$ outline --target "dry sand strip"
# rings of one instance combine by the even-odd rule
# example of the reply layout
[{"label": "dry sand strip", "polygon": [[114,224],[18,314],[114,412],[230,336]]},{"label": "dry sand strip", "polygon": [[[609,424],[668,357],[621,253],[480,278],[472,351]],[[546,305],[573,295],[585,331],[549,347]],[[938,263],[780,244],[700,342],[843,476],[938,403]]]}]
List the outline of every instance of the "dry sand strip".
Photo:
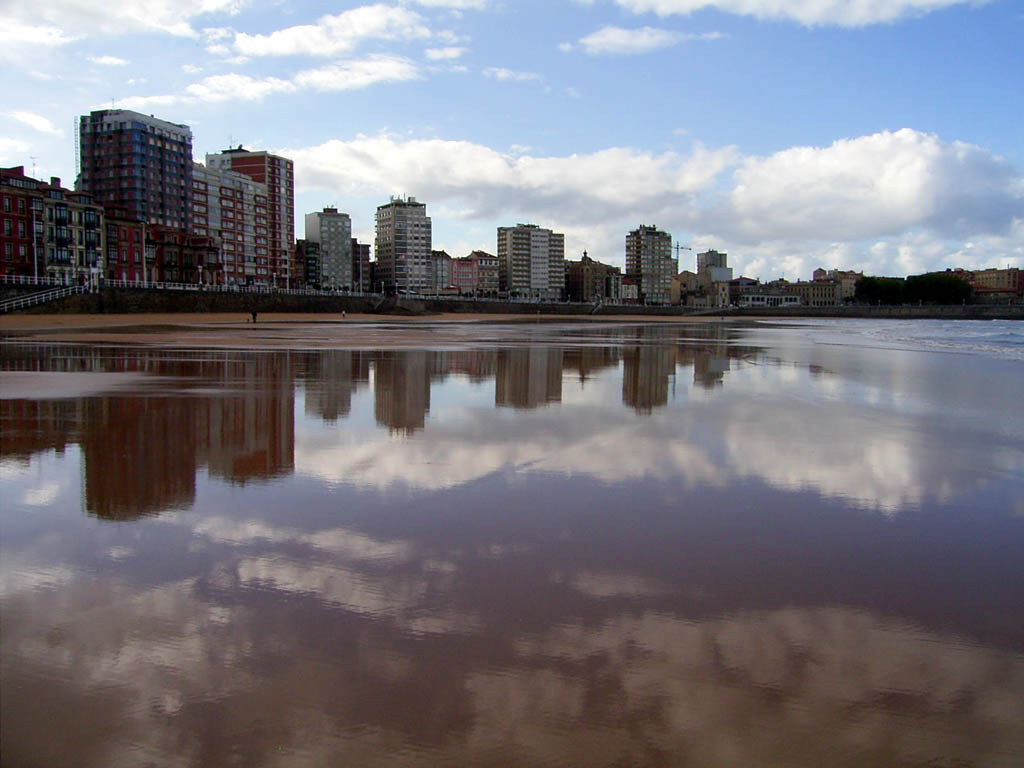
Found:
[{"label": "dry sand strip", "polygon": [[423,316],[352,314],[259,314],[255,324],[248,313],[190,313],[180,314],[80,315],[0,315],[0,339],[17,342],[49,342],[233,348],[273,347],[284,348],[365,348],[428,347],[491,341],[500,326],[520,326],[542,324],[564,326],[731,322],[712,316],[616,316],[510,315],[454,313]]}]

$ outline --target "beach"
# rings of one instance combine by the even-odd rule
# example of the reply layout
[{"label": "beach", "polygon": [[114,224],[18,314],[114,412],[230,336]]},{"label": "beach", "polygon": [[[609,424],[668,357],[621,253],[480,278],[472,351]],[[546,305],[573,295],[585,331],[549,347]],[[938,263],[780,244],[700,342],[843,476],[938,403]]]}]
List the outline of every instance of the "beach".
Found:
[{"label": "beach", "polygon": [[323,763],[429,765],[1019,765],[1024,754],[1024,431],[1020,332],[1014,323],[918,321],[580,321],[576,318],[261,316],[244,316],[0,317],[0,495],[0,622],[0,687],[5,763],[318,765]]}]

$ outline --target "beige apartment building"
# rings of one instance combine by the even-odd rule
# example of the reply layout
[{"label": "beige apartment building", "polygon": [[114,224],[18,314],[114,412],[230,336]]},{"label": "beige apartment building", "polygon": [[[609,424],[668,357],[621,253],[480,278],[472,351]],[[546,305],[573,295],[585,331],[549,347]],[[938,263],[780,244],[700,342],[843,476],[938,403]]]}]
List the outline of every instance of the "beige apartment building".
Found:
[{"label": "beige apartment building", "polygon": [[564,235],[532,224],[518,224],[514,227],[499,227],[497,231],[497,257],[499,264],[499,290],[514,298],[530,298],[542,300],[556,301],[561,298],[565,285]]},{"label": "beige apartment building", "polygon": [[678,273],[678,261],[672,255],[672,239],[670,234],[659,230],[654,226],[642,225],[627,234],[625,242],[625,257],[626,275],[636,280],[639,286],[639,298],[642,303],[651,304],[666,304],[670,302],[672,280]]}]

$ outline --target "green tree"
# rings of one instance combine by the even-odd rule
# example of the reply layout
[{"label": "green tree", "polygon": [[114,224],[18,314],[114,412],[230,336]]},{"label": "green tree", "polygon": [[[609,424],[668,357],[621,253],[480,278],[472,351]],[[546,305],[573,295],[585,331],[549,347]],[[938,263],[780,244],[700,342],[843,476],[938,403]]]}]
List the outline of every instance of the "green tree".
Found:
[{"label": "green tree", "polygon": [[873,277],[865,276],[857,282],[855,290],[855,299],[858,303],[892,305],[904,304],[904,282],[903,278],[879,277]]}]

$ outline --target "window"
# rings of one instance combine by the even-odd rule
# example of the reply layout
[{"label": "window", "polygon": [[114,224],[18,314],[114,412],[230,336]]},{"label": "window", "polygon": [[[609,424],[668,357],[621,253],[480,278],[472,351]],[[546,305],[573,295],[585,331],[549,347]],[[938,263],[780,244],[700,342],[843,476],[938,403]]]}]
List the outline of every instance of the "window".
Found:
[{"label": "window", "polygon": [[9,196],[3,196],[3,208],[4,212],[11,212],[11,204]]}]

